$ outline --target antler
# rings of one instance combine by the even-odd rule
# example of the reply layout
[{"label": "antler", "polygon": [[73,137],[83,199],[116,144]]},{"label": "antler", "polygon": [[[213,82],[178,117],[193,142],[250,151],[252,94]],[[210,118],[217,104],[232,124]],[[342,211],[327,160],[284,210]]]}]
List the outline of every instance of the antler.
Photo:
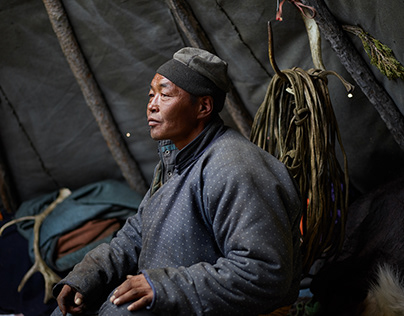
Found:
[{"label": "antler", "polygon": [[60,281],[60,277],[51,269],[47,266],[45,262],[42,258],[40,253],[39,244],[39,236],[40,228],[43,222],[48,215],[53,211],[55,207],[71,194],[71,190],[64,188],[59,190],[59,194],[56,200],[51,203],[43,212],[37,215],[33,216],[27,216],[16,219],[9,222],[4,225],[0,228],[0,236],[6,228],[12,225],[22,221],[29,220],[34,220],[34,246],[35,263],[25,275],[22,280],[18,288],[19,293],[23,287],[28,279],[36,272],[41,272],[44,277],[45,281],[45,292],[44,303],[47,303],[52,297],[52,289],[53,285]]}]

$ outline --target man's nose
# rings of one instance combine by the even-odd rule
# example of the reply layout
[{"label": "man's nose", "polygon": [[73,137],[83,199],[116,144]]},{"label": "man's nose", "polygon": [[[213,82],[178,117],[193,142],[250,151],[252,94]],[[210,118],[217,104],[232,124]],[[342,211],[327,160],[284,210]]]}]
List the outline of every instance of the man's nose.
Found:
[{"label": "man's nose", "polygon": [[153,112],[157,111],[158,107],[157,96],[153,96],[155,97],[150,98],[148,105],[148,110],[152,112]]}]

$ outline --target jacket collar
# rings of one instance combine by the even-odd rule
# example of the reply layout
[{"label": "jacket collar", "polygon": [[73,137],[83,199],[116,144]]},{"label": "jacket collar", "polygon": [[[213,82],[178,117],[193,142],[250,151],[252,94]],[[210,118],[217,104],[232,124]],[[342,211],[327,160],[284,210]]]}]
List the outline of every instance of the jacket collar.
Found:
[{"label": "jacket collar", "polygon": [[[168,140],[160,141],[159,144],[159,152],[161,161],[167,168],[169,164],[174,164],[174,168],[180,173],[188,166],[199,158],[213,142],[216,138],[220,136],[226,131],[227,127],[225,127],[223,122],[221,118],[218,117],[213,119],[197,137],[190,143],[181,150],[179,151],[172,142]],[[171,163],[164,158],[169,151],[172,156]]]}]

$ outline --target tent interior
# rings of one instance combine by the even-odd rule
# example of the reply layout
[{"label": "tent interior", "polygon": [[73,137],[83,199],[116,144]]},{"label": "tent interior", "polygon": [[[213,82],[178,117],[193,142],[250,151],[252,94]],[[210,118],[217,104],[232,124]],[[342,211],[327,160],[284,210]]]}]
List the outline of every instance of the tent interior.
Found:
[{"label": "tent interior", "polygon": [[[64,187],[74,191],[89,185],[107,180],[125,181],[122,171],[111,151],[61,48],[43,1],[15,0],[2,0],[0,5],[0,152],[2,185],[7,185],[15,205],[9,211],[2,195],[1,213],[4,223],[12,218],[21,204],[51,194]],[[141,178],[149,185],[158,159],[156,142],[150,138],[146,117],[149,86],[157,68],[182,47],[192,45],[180,26],[168,1],[120,0],[63,1],[63,6],[80,49],[104,99],[123,142],[139,168]],[[227,61],[229,76],[240,97],[240,105],[252,120],[265,97],[267,88],[275,73],[268,58],[268,20],[272,25],[275,58],[280,70],[298,67],[306,70],[314,67],[306,28],[298,7],[289,0],[283,4],[282,21],[275,21],[278,1],[206,0],[186,0],[200,26],[207,36],[217,55]],[[328,88],[348,162],[351,202],[404,176],[404,151],[397,140],[400,136],[388,124],[395,126],[399,122],[388,122],[354,80],[329,40],[322,36],[321,53],[326,70],[334,70],[355,87],[352,98],[348,98],[346,89],[336,77],[328,76]],[[26,284],[21,292],[17,292],[18,283],[31,265],[27,240],[19,235],[16,227],[6,230],[0,240],[0,314],[48,315],[55,306],[55,299],[43,304],[43,277],[37,273]],[[393,0],[388,3],[379,0],[363,1],[326,0],[317,2],[327,6],[339,25],[351,25],[358,26],[390,48],[399,62],[404,63],[404,21],[402,17],[403,1]],[[389,97],[402,121],[404,113],[404,79],[388,79],[370,61],[359,36],[344,32],[359,56],[365,61],[376,82]],[[220,115],[228,126],[240,129],[227,106]],[[139,185],[138,195],[144,194],[144,188]],[[341,154],[337,152],[342,166]]]}]

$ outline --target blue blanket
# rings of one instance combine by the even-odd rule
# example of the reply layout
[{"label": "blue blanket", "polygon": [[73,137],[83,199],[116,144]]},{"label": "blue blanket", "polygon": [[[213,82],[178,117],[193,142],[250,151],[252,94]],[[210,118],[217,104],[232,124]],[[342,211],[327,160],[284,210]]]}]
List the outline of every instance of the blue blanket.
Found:
[{"label": "blue blanket", "polygon": [[[114,218],[124,221],[130,216],[136,213],[142,198],[141,195],[129,188],[127,184],[113,180],[107,180],[85,186],[72,192],[72,194],[59,204],[55,208],[47,217],[41,226],[39,244],[42,257],[48,265],[48,266],[57,271],[65,271],[70,269],[83,258],[88,251],[103,242],[108,242],[113,238],[113,234],[101,240],[96,241],[77,251],[55,260],[55,249],[59,237],[81,226],[90,220]],[[39,214],[51,203],[57,198],[59,192],[58,191],[24,202],[16,213],[16,218]],[[31,220],[18,223],[18,230],[29,242],[29,254],[32,261],[34,261],[33,241],[34,237],[33,230],[34,222]]]}]

